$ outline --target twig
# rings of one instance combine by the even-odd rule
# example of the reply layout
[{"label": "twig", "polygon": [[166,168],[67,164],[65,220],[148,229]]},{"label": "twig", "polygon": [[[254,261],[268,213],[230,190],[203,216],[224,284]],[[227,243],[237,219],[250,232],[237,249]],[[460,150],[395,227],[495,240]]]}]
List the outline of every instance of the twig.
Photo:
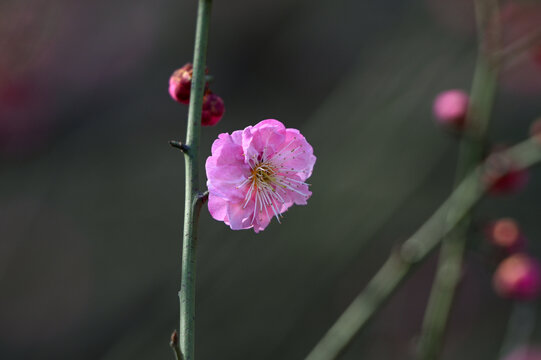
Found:
[{"label": "twig", "polygon": [[169,143],[171,146],[180,150],[184,153],[187,153],[189,150],[189,146],[180,142],[181,141],[170,140]]},{"label": "twig", "polygon": [[185,167],[186,171],[184,224],[181,281],[181,288],[179,292],[180,310],[179,345],[184,360],[194,360],[195,304],[195,274],[197,231],[197,227],[201,206],[203,202],[199,192],[198,157],[202,107],[205,82],[205,73],[206,55],[212,0],[199,0],[197,18],[193,66],[193,76],[189,108],[185,152]]},{"label": "twig", "polygon": [[523,345],[528,344],[535,329],[536,316],[537,310],[537,304],[532,302],[515,301],[512,305],[511,313],[508,322],[507,328],[500,351],[499,357],[502,359],[510,354],[514,348]]},{"label": "twig", "polygon": [[[487,165],[483,163],[470,172],[449,197],[419,229],[400,247],[394,252],[370,281],[365,288],[354,300],[328,331],[306,358],[306,360],[329,360],[336,359],[347,347],[356,334],[362,329],[371,318],[385,303],[402,282],[413,266],[426,258],[435,248],[443,238],[449,234],[480,199],[491,183],[479,183]],[[495,156],[502,156],[509,159],[518,168],[525,168],[541,162],[541,147],[535,140],[529,139]],[[493,160],[489,159],[487,164]]]}]

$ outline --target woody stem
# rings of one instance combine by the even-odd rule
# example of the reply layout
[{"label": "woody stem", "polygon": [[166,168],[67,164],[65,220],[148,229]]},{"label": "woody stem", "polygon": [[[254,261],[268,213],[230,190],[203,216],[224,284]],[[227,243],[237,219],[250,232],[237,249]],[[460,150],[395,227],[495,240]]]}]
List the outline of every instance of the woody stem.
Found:
[{"label": "woody stem", "polygon": [[199,176],[198,172],[199,160],[199,144],[202,107],[204,91],[206,55],[212,0],[199,0],[196,29],[193,65],[193,72],[188,117],[185,158],[185,201],[181,279],[181,288],[179,292],[180,310],[179,345],[182,360],[194,360],[195,304],[195,284],[197,229],[200,210],[206,196],[199,192]]}]

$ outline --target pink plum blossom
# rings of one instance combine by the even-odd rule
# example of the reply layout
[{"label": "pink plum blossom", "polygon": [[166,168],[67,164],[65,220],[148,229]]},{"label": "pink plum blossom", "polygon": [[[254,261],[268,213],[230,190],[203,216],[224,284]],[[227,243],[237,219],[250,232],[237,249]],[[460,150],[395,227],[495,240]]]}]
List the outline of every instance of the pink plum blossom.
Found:
[{"label": "pink plum blossom", "polygon": [[286,128],[279,120],[267,119],[241,130],[235,131],[231,134],[221,133],[212,146],[212,154],[206,161],[207,184],[209,192],[208,208],[213,218],[224,222],[234,230],[253,228],[256,233],[266,228],[273,216],[280,222],[281,214],[294,204],[305,205],[312,194],[306,181],[311,175],[316,158],[313,154],[313,149],[302,134],[296,129]]}]

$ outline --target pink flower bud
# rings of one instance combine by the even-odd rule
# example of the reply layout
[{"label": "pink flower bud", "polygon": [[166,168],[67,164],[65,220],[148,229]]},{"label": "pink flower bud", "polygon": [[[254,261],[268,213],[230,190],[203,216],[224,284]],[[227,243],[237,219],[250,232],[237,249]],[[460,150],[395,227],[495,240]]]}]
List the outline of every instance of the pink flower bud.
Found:
[{"label": "pink flower bud", "polygon": [[503,218],[493,222],[487,227],[486,234],[488,240],[495,246],[506,251],[507,253],[511,253],[519,251],[523,249],[526,242],[525,238],[521,232],[517,223],[512,218]]},{"label": "pink flower bud", "polygon": [[468,107],[469,99],[468,95],[464,92],[460,90],[449,90],[439,94],[434,101],[433,110],[434,115],[439,124],[457,129],[461,129],[464,124],[466,117]]},{"label": "pink flower bud", "polygon": [[532,300],[538,296],[541,286],[541,268],[538,261],[525,254],[522,253],[511,256],[502,261],[496,270],[493,279],[493,284],[496,291],[502,297],[520,300]]},{"label": "pink flower bud", "polygon": [[483,180],[488,188],[488,192],[494,195],[502,195],[517,192],[521,190],[527,185],[529,178],[529,170],[517,167],[510,158],[500,154],[496,151],[487,159]]},{"label": "pink flower bud", "polygon": [[182,67],[174,72],[171,76],[169,80],[169,92],[172,98],[179,103],[188,104],[190,97],[191,83],[193,72],[193,67],[191,63],[187,63]]},{"label": "pink flower bud", "polygon": [[212,126],[217,124],[221,119],[225,111],[225,106],[223,100],[218,96],[212,93],[207,93],[204,97],[203,102],[202,115],[201,122],[203,126]]}]

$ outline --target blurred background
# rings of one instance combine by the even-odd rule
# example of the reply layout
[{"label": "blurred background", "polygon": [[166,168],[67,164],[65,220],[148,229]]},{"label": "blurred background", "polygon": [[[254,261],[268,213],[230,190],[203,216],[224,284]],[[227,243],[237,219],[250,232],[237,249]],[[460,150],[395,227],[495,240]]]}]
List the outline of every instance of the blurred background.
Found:
[{"label": "blurred background", "polygon": [[[226,115],[216,127],[202,129],[201,150],[205,159],[217,134],[244,128],[269,117],[303,131],[318,157],[311,182],[313,194],[307,207],[292,207],[280,225],[274,221],[264,232],[232,231],[202,210],[198,248],[196,351],[198,359],[302,359],[380,266],[392,248],[412,234],[452,190],[457,140],[434,124],[431,112],[433,98],[443,89],[469,89],[476,52],[472,0],[401,0],[275,1],[214,0],[207,65],[215,80],[211,87],[226,103]],[[169,139],[184,139],[187,107],[174,102],[167,93],[170,73],[192,59],[196,1],[145,0],[83,1],[53,0],[0,1],[0,359],[173,359],[168,337],[177,326],[184,182],[183,155],[168,146]],[[490,283],[495,264],[485,248],[481,230],[484,221],[503,216],[513,217],[522,225],[531,255],[541,257],[541,170],[532,169],[528,188],[513,196],[486,198],[478,209],[457,299],[442,359],[498,359],[512,304],[496,295]],[[410,278],[354,342],[342,359],[411,359],[438,256],[434,253]],[[502,75],[490,135],[494,144],[512,144],[527,137],[529,124],[541,114],[541,63],[539,53],[527,54]],[[541,24],[541,1],[502,2],[506,38],[513,39]],[[532,328],[531,343],[541,341],[541,326]]]}]

